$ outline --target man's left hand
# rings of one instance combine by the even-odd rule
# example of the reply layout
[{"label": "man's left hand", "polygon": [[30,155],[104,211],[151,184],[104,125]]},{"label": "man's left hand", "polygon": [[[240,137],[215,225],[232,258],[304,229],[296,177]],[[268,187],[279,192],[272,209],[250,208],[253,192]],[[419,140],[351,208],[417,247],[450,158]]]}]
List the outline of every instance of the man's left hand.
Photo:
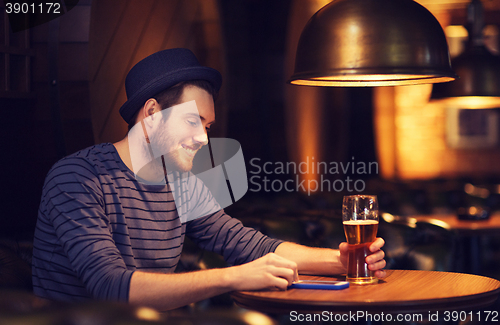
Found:
[{"label": "man's left hand", "polygon": [[[369,247],[371,254],[366,257],[366,261],[370,270],[375,271],[375,276],[378,278],[382,278],[386,276],[386,272],[382,269],[386,266],[386,261],[384,260],[385,254],[381,249],[384,246],[385,242],[382,238],[377,238]],[[348,245],[345,241],[339,245],[340,255],[340,260],[345,267],[347,267],[347,263]]]}]

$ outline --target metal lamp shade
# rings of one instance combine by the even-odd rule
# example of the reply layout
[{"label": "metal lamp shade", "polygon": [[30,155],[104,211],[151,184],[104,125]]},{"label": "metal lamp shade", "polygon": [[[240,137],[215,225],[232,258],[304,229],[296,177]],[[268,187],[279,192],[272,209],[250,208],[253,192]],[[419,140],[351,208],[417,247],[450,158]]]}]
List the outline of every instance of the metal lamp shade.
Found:
[{"label": "metal lamp shade", "polygon": [[330,3],[314,14],[303,30],[298,45],[294,73],[289,82],[298,85],[323,86],[387,86],[444,82],[455,80],[456,76],[451,67],[446,37],[439,23],[429,11],[412,0],[338,0]]},{"label": "metal lamp shade", "polygon": [[465,52],[453,59],[452,64],[455,70],[460,77],[458,80],[444,84],[434,85],[431,97],[431,99],[438,99],[447,104],[461,108],[493,108],[500,107],[500,57],[489,52],[485,45],[469,47]]}]

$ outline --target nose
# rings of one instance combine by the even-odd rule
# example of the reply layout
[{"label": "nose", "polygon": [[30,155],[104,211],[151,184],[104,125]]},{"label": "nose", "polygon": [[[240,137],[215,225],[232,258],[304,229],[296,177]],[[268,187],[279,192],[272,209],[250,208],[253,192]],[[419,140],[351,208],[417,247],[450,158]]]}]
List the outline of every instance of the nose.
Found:
[{"label": "nose", "polygon": [[193,140],[201,145],[205,145],[208,144],[208,136],[206,130],[203,129],[203,131],[199,132],[193,136]]}]

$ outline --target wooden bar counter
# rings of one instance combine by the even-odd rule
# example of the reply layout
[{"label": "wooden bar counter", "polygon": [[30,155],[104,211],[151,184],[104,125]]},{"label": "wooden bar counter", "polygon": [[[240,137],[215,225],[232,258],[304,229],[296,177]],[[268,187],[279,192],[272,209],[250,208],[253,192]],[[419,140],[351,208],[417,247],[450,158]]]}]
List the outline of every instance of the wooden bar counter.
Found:
[{"label": "wooden bar counter", "polygon": [[[232,293],[232,297],[239,306],[263,312],[278,313],[287,313],[291,311],[313,311],[320,312],[324,311],[341,312],[358,311],[394,313],[409,312],[420,312],[425,313],[438,310],[450,311],[455,310],[472,310],[489,306],[497,300],[500,292],[500,281],[491,278],[467,274],[446,272],[406,270],[387,270],[387,276],[374,285],[362,286],[352,285],[348,288],[343,290],[325,290],[291,289],[284,291],[241,291]],[[301,275],[300,279],[329,280],[335,280],[335,278],[327,277]],[[338,280],[346,279],[339,276]]]}]

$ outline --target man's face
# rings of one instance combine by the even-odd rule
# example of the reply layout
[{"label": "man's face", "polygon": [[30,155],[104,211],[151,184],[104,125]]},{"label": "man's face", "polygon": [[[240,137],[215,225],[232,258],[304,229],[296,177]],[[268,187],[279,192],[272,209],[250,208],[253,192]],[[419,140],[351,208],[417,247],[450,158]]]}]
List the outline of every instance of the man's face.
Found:
[{"label": "man's face", "polygon": [[197,151],[204,145],[208,143],[207,129],[215,122],[215,118],[213,98],[209,93],[202,89],[194,86],[189,86],[184,89],[179,104],[194,101],[196,105],[178,105],[171,108],[166,108],[170,111],[167,118],[157,124],[150,136],[150,140],[153,147],[158,146],[164,155],[167,171],[174,170],[185,172],[191,170],[193,165],[193,159]]}]

